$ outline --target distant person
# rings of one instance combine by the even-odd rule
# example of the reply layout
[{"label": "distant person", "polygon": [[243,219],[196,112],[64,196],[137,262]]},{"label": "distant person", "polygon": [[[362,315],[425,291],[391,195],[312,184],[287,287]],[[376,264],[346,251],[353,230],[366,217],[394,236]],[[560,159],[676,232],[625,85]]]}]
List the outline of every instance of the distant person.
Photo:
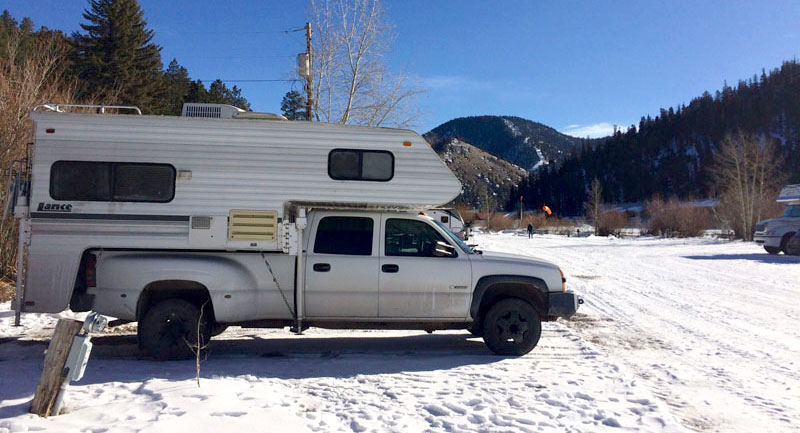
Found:
[{"label": "distant person", "polygon": [[533,233],[534,229],[533,225],[530,222],[527,227],[527,231],[529,236],[529,239],[532,238]]}]

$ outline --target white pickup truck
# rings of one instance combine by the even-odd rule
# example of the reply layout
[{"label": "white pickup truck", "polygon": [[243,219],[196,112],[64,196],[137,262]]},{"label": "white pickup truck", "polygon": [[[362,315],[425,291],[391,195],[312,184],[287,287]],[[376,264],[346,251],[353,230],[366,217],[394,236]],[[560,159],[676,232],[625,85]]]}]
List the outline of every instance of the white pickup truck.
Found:
[{"label": "white pickup truck", "polygon": [[[302,327],[406,329],[465,329],[482,336],[489,348],[499,355],[523,355],[536,346],[541,332],[541,321],[573,316],[582,300],[573,293],[565,290],[565,279],[560,269],[551,263],[526,257],[477,251],[470,248],[442,224],[427,216],[404,212],[366,212],[318,211],[309,213],[307,236],[303,238],[305,285],[303,300],[305,315]],[[155,252],[90,250],[85,257],[80,284],[93,299],[93,310],[125,320],[138,321],[141,346],[157,359],[178,358],[191,355],[185,339],[191,339],[202,307],[208,300],[203,329],[206,338],[225,325],[261,327],[292,327],[296,301],[292,285],[296,270],[294,259],[284,254],[248,252]],[[236,298],[252,300],[244,306]]]},{"label": "white pickup truck", "polygon": [[754,232],[754,240],[757,244],[762,245],[769,254],[777,254],[781,252],[785,254],[800,254],[800,251],[796,252],[790,248],[790,244],[794,236],[800,232],[800,184],[796,185],[787,185],[781,191],[776,201],[780,203],[785,203],[787,206],[782,217],[761,221],[756,224]]}]

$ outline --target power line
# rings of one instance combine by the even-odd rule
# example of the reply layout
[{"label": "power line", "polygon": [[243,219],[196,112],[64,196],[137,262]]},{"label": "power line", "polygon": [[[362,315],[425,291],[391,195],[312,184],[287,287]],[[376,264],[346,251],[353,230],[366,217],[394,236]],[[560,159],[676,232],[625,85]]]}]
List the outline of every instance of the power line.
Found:
[{"label": "power line", "polygon": [[278,58],[295,58],[297,55],[276,55],[260,56],[252,55],[254,56],[244,55],[239,56],[190,56],[190,58],[205,59],[255,59]]},{"label": "power line", "polygon": [[185,31],[182,33],[195,34],[276,34],[274,33],[288,34],[303,31],[305,31],[305,27],[295,29],[276,30],[264,31],[211,31],[207,30],[203,31]]},{"label": "power line", "polygon": [[216,81],[218,80],[224,82],[292,82],[305,81],[298,79],[229,79],[220,79],[217,78],[213,79],[202,79],[199,81],[210,82]]}]

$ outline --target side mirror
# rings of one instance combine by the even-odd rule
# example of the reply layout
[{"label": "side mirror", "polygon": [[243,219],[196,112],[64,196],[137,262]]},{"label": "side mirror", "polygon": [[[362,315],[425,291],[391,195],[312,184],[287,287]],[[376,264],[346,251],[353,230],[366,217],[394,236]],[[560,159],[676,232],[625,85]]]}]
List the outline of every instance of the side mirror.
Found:
[{"label": "side mirror", "polygon": [[451,257],[455,256],[455,247],[441,241],[437,241],[434,248],[433,255],[439,257]]}]

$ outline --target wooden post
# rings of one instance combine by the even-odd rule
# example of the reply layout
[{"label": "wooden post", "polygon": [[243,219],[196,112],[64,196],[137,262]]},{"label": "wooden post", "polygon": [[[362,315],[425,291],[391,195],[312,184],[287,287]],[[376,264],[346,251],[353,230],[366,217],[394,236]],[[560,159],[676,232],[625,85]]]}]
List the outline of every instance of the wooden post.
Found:
[{"label": "wooden post", "polygon": [[30,412],[43,417],[59,415],[50,413],[59,391],[60,386],[63,381],[62,373],[75,336],[80,332],[83,322],[70,319],[60,319],[57,324],[45,356],[44,365],[31,407]]},{"label": "wooden post", "polygon": [[312,45],[312,30],[310,22],[305,24],[307,48],[308,66],[308,75],[306,78],[306,85],[305,85],[307,93],[306,112],[307,121],[313,121],[313,68]]}]

